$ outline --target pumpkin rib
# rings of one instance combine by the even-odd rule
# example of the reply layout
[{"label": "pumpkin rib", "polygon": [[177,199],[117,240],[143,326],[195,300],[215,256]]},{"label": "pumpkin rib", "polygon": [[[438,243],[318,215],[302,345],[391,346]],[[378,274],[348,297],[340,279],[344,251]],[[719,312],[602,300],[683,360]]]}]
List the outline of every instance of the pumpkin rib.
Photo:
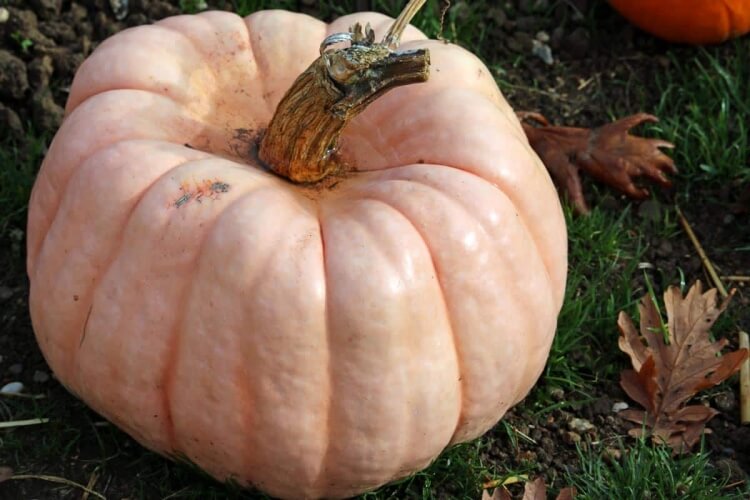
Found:
[{"label": "pumpkin rib", "polygon": [[[165,177],[171,174],[174,169],[188,164],[195,160],[189,159],[168,169],[163,173],[157,177],[141,190],[135,201],[127,212],[116,239],[120,244],[113,245],[114,252],[107,258],[103,259],[103,264],[98,273],[95,280],[90,286],[90,302],[88,306],[89,312],[80,339],[76,339],[77,348],[72,349],[68,347],[67,352],[72,353],[69,372],[81,374],[79,370],[73,371],[71,368],[76,366],[78,361],[78,357],[84,342],[89,319],[93,311],[94,303],[94,299],[98,285],[101,283],[101,279],[106,276],[109,270],[119,255],[118,249],[122,247],[121,243],[124,241],[126,230],[131,220],[141,201],[150,189]],[[76,173],[82,170],[87,162],[83,162]],[[110,148],[105,148],[100,154],[106,154]],[[90,162],[95,159],[97,155],[92,155]],[[55,215],[55,220],[57,220],[58,210]]]},{"label": "pumpkin rib", "polygon": [[[329,281],[329,273],[325,237],[323,227],[323,214],[321,205],[317,203],[317,218],[322,254],[322,261],[325,291],[324,315],[325,321],[325,337],[326,347],[329,353],[328,362],[326,368],[327,373],[329,397],[326,409],[326,429],[324,434],[326,437],[326,445],[320,461],[321,465],[318,477],[312,482],[313,486],[313,491],[325,491],[328,480],[326,473],[332,449],[331,444],[331,435],[333,416],[333,403],[336,393],[333,372],[333,354],[331,348],[331,331]],[[316,494],[310,496],[320,496]]]},{"label": "pumpkin rib", "polygon": [[[453,436],[458,428],[463,417],[465,383],[463,375],[464,371],[462,366],[461,345],[448,304],[446,291],[442,274],[433,254],[432,248],[424,234],[410,217],[397,207],[393,206],[389,201],[383,200],[371,194],[357,198],[360,200],[369,200],[378,202],[386,205],[401,215],[404,220],[409,223],[427,249],[431,264],[436,277],[437,287],[439,291],[454,350],[456,354],[455,359],[458,375],[458,388],[459,406],[458,417],[454,427]],[[452,439],[445,443],[446,447],[452,440]]]},{"label": "pumpkin rib", "polygon": [[[558,198],[547,172],[521,132],[515,133],[518,127],[513,127],[513,134],[502,128],[505,133],[492,142],[483,128],[475,129],[480,124],[507,123],[508,119],[491,99],[473,89],[439,88],[434,91],[418,93],[417,86],[399,89],[375,102],[368,110],[368,124],[378,130],[378,135],[371,135],[370,140],[376,141],[376,151],[380,152],[379,158],[365,157],[351,150],[357,143],[341,144],[347,154],[346,159],[368,171],[379,170],[396,165],[415,164],[421,161],[451,167],[471,173],[493,185],[511,200],[536,243],[537,249],[551,248],[551,243],[563,235],[548,232],[547,227],[559,227],[564,230],[564,226],[556,226],[550,215],[563,222],[562,208],[539,203],[539,196],[529,195],[531,185],[545,189],[552,200]],[[565,271],[556,255],[548,251],[541,254],[551,278],[556,282],[563,279]],[[453,108],[471,106],[475,116],[469,131],[465,123],[456,123],[453,117]],[[456,158],[464,151],[466,156],[491,147],[494,155],[485,155],[478,164],[459,163]],[[510,169],[506,161],[498,160],[509,156],[524,158],[524,165]],[[401,120],[395,123],[384,111],[391,106],[399,106]],[[457,147],[437,150],[425,143],[439,144],[447,140],[453,140]],[[564,282],[559,289],[555,288],[560,304],[563,297]],[[539,220],[547,224],[530,224],[530,220]],[[498,167],[503,167],[512,175],[506,175]],[[419,134],[411,134],[408,130],[419,130]],[[424,139],[434,136],[432,142]],[[473,148],[465,144],[474,144]]]},{"label": "pumpkin rib", "polygon": [[[553,284],[549,271],[541,257],[541,253],[537,243],[533,238],[526,224],[520,218],[518,226],[532,248],[531,255],[527,255],[527,259],[538,257],[538,267],[544,274],[544,282],[542,288],[549,292],[548,299],[540,302],[530,300],[535,297],[526,296],[527,300],[523,302],[525,306],[521,311],[520,317],[533,317],[533,311],[552,307],[556,300],[553,293]],[[447,192],[442,186],[435,182],[427,182],[435,177],[422,176],[418,178],[411,178],[397,177],[401,180],[422,185],[440,192],[445,196],[463,207],[467,214],[477,213],[469,205],[466,198],[461,197],[454,193]],[[412,166],[418,169],[439,167],[457,170],[463,174],[467,174],[482,185],[495,190],[510,206],[514,206],[507,194],[485,179],[465,170],[445,165]],[[529,271],[528,267],[510,265],[511,263],[505,267],[513,272],[515,282],[521,282],[525,280]],[[489,239],[495,241],[495,231],[490,230],[482,219],[473,217]],[[507,261],[507,253],[498,251],[497,254],[502,260]],[[519,387],[519,392],[526,392],[524,387]],[[531,356],[530,352],[524,359]],[[515,399],[519,399],[518,393]]]},{"label": "pumpkin rib", "polygon": [[[77,168],[71,164],[79,165],[93,155],[114,144],[129,140],[148,140],[161,141],[172,145],[180,143],[180,139],[192,129],[206,130],[208,124],[199,121],[195,118],[182,113],[163,118],[183,125],[184,130],[177,134],[174,128],[166,126],[158,129],[159,136],[152,135],[157,130],[142,131],[137,122],[129,128],[123,127],[127,131],[125,136],[111,135],[106,143],[94,147],[90,144],[97,138],[93,134],[84,136],[84,148],[79,147],[74,150],[63,150],[66,154],[64,158],[54,158],[60,148],[57,142],[64,139],[69,129],[76,127],[78,121],[86,121],[88,110],[108,100],[117,101],[125,98],[121,93],[141,92],[166,101],[171,105],[175,104],[173,100],[156,94],[135,90],[117,90],[103,93],[85,100],[65,120],[52,143],[37,177],[45,180],[55,194],[53,203],[43,208],[54,215],[58,210],[62,192],[65,190],[73,171]],[[128,123],[120,116],[104,119],[96,125],[101,128],[111,125]],[[42,244],[41,240],[29,247],[29,254],[35,261],[38,257]],[[48,231],[53,217],[46,213],[48,220],[47,224],[36,224],[36,230],[45,236]],[[36,209],[34,195],[38,188],[36,185],[32,195],[32,210]],[[53,160],[57,162],[54,171],[50,171],[49,163]],[[125,114],[131,116],[135,110],[128,110]],[[54,174],[58,179],[48,178]]]},{"label": "pumpkin rib", "polygon": [[[55,366],[58,374],[61,369],[63,374],[78,373],[73,369],[77,362],[76,358],[83,343],[83,330],[80,337],[68,339],[65,351],[71,354],[64,367]],[[51,219],[50,228],[43,237],[37,260],[42,258],[48,245],[49,237],[60,223],[60,209],[71,195],[70,190],[66,188],[63,192],[57,209]],[[114,143],[94,154],[77,169],[73,173],[70,180],[73,181],[76,176],[85,175],[100,155],[105,155],[113,149],[118,147],[121,143]],[[93,309],[93,299],[99,280],[95,280],[86,292],[77,295],[85,300],[81,301],[81,306],[85,305],[85,309]],[[129,220],[146,190],[142,190],[137,200],[130,209],[125,217],[125,223],[121,226],[122,230],[118,232],[117,241],[122,241],[125,229]],[[113,245],[113,255],[103,260],[102,270],[96,275],[103,277],[116,256],[119,245]],[[171,172],[170,168],[155,178],[149,185],[149,187]],[[31,277],[31,281],[37,281],[40,277],[34,272]],[[180,163],[176,167],[196,160],[192,158]],[[88,294],[91,299],[87,302],[85,298]],[[80,388],[80,383],[76,381],[76,386]],[[87,314],[86,323],[91,314]],[[35,271],[39,271],[37,266]]]},{"label": "pumpkin rib", "polygon": [[[484,423],[478,425],[487,425],[484,420],[488,414],[497,415],[497,408],[489,403],[484,396],[480,397],[474,396],[473,400],[465,398],[468,391],[464,390],[462,394],[461,415],[458,426],[450,443],[459,442],[476,433],[474,428],[461,427],[463,425],[477,426],[479,421]],[[458,203],[454,199],[427,185],[414,184],[400,179],[395,179],[387,182],[389,184],[401,184],[412,189],[419,186],[444,199],[440,206],[451,206],[465,214],[464,219],[474,220],[478,228],[482,228],[481,223],[477,220]],[[467,384],[472,387],[480,387],[484,382],[485,386],[487,381],[470,380],[478,375],[472,377],[469,371],[462,369],[462,384]],[[372,197],[388,204],[403,214],[415,227],[420,226],[400,208],[393,205],[393,201],[381,199],[375,193],[369,192],[366,197]],[[430,250],[432,259],[436,258],[436,251],[435,246],[430,244],[431,239],[423,231],[419,230],[418,232]],[[459,339],[456,350],[463,366],[465,362],[464,358],[468,355],[467,350]],[[511,309],[515,311],[523,309],[515,296],[507,295],[507,299],[515,305]],[[452,325],[454,317],[464,315],[454,308],[448,307]],[[495,403],[498,407],[510,406],[510,400],[506,401],[499,401]],[[446,282],[438,264],[438,273],[441,277],[441,283]],[[467,416],[467,412],[473,411],[478,413]],[[455,296],[456,292],[446,295],[446,300],[450,295]],[[519,354],[519,359],[523,362],[524,357]],[[393,192],[393,189],[388,189],[387,192]],[[523,313],[518,316],[524,318]],[[485,233],[486,238],[491,238]]]},{"label": "pumpkin rib", "polygon": [[[172,99],[177,105],[186,106],[191,103],[191,89],[182,91],[178,88],[179,82],[170,82],[166,85],[162,82],[150,79],[141,79],[137,82],[123,82],[108,74],[104,80],[95,85],[88,81],[89,73],[97,73],[97,65],[100,58],[106,60],[111,59],[107,51],[121,52],[117,42],[101,50],[97,50],[82,65],[77,73],[71,86],[71,97],[66,104],[66,115],[75,110],[80,104],[93,97],[108,91],[123,90],[140,90],[163,96]],[[197,50],[195,43],[183,34],[166,26],[156,24],[133,28],[134,34],[139,31],[153,33],[166,32],[179,36],[184,40],[195,50]],[[171,62],[177,60],[179,64],[175,64],[175,73],[187,79],[189,75],[181,65],[186,62],[176,53],[173,59],[166,59]],[[210,65],[202,65],[196,64],[193,69],[208,68],[212,79],[216,82],[216,76],[213,69]],[[82,97],[78,90],[83,87],[88,91]],[[119,46],[127,43],[128,39],[119,39]],[[168,50],[175,50],[174,45],[170,45]],[[162,55],[155,53],[154,58]],[[147,64],[150,60],[142,61]],[[165,63],[159,63],[161,67]]]},{"label": "pumpkin rib", "polygon": [[[432,298],[440,291],[431,268],[428,247],[421,242],[419,235],[401,213],[382,200],[343,196],[334,204],[326,205],[323,227],[328,245],[336,250],[327,258],[334,266],[328,274],[328,280],[339,287],[329,293],[333,311],[337,316],[330,330],[336,351],[333,356],[341,357],[352,352],[347,337],[354,335],[356,359],[367,359],[365,368],[359,368],[356,360],[344,358],[337,362],[335,376],[338,385],[347,389],[332,400],[335,406],[333,421],[338,430],[331,436],[337,459],[329,464],[330,475],[344,481],[351,477],[375,481],[387,471],[402,471],[417,459],[431,459],[450,439],[453,414],[458,417],[460,401],[452,396],[458,392],[444,387],[455,387],[453,361],[455,353],[447,348],[451,342],[446,320],[432,320],[438,309],[420,307],[414,321],[403,308],[407,307],[402,298],[379,289],[380,277],[409,280],[399,256],[400,242],[414,242],[409,245],[420,288]],[[388,313],[383,323],[377,322],[372,328],[361,320],[363,311],[357,303],[363,298],[388,300],[380,307],[389,307],[391,302],[407,314],[396,316]],[[378,354],[396,355],[382,369],[395,368],[372,380],[358,372],[353,380],[347,380],[348,373],[364,369],[368,373],[379,373],[377,353],[371,353],[373,360],[369,360],[361,347],[373,344],[378,346]],[[374,416],[365,410],[364,422],[355,420],[352,404],[362,396],[351,390],[356,385],[365,395],[374,387],[376,400],[366,399],[365,406],[377,412]],[[340,263],[339,257],[345,254],[337,244],[348,239],[354,241],[355,260],[362,264]],[[411,452],[403,436],[426,436],[419,453]],[[438,376],[437,382],[429,375],[435,372],[433,353],[439,357],[441,366],[447,367]],[[373,257],[387,273],[368,275],[368,269]],[[375,428],[384,434],[371,443],[363,441],[361,434],[373,433]],[[357,298],[351,303],[342,303],[342,291],[351,288]],[[408,383],[410,373],[418,374],[420,391],[413,391]],[[422,410],[423,419],[413,419],[409,411]],[[415,300],[415,289],[408,285],[403,291]],[[336,496],[343,496],[360,490],[337,490]],[[433,403],[437,394],[452,394],[449,398],[442,397],[439,403]],[[364,275],[365,288],[361,288],[356,274]],[[385,236],[379,231],[380,226],[392,229]],[[421,360],[427,352],[432,353],[423,367]],[[369,295],[368,289],[377,291],[378,297]],[[437,333],[428,325],[435,325],[441,329]],[[391,265],[387,264],[393,256],[398,260]],[[413,432],[412,422],[421,427]],[[424,343],[429,346],[425,351],[419,345]],[[429,457],[425,458],[425,450],[430,450]],[[391,396],[384,400],[384,391]]]},{"label": "pumpkin rib", "polygon": [[[196,274],[201,282],[210,286],[195,288],[186,307],[187,315],[177,370],[177,378],[187,383],[177,385],[172,398],[175,427],[182,440],[178,442],[179,449],[188,456],[202,454],[204,460],[197,463],[214,474],[223,475],[229,472],[251,480],[269,476],[269,468],[275,463],[295,463],[298,455],[289,456],[289,442],[271,447],[263,437],[273,430],[269,421],[262,418],[265,412],[275,411],[266,391],[258,390],[257,383],[283,371],[272,359],[262,353],[265,337],[257,330],[266,320],[252,319],[256,312],[263,315],[266,308],[258,309],[258,300],[268,300],[273,293],[274,280],[269,281],[267,271],[284,266],[278,258],[296,237],[288,233],[297,226],[294,218],[303,211],[308,219],[314,220],[314,216],[301,207],[289,212],[286,201],[293,195],[272,185],[263,187],[224,209],[208,237],[209,244],[203,248]],[[276,207],[283,208],[283,217],[271,227],[265,227],[263,221]],[[211,316],[225,306],[220,306],[222,300],[233,304],[232,310],[241,313],[224,318]],[[226,400],[216,411],[209,404],[204,408],[195,402],[212,402],[218,393]],[[250,213],[257,213],[257,219],[249,226],[237,226]],[[220,443],[230,435],[243,437],[240,443]],[[287,434],[300,435],[299,430],[287,425]],[[217,447],[205,450],[212,438]],[[260,247],[254,245],[257,239],[268,242]],[[295,486],[304,479],[295,473]],[[201,438],[200,444],[190,440],[193,436]],[[251,255],[252,264],[243,264]],[[320,384],[319,391],[326,391],[324,384]],[[229,338],[232,342],[224,344],[224,338]],[[312,412],[318,409],[302,406]],[[292,405],[296,398],[288,398]],[[225,425],[213,426],[224,421]]]},{"label": "pumpkin rib", "polygon": [[[424,165],[439,169],[452,169],[467,175],[481,182],[485,185],[497,191],[497,193],[508,200],[510,204],[517,208],[518,206],[517,200],[513,200],[507,191],[503,190],[499,185],[492,182],[478,174],[464,167],[442,163],[425,162],[418,164],[410,163],[396,164],[369,171],[367,172],[386,172],[405,168],[414,167],[418,165]],[[517,210],[519,219],[525,233],[529,235],[530,240],[533,245],[537,255],[542,255],[540,248],[540,242],[536,240],[528,224],[522,214]],[[547,263],[542,259],[543,268],[549,287],[551,294],[554,288],[552,282],[552,277]],[[426,186],[435,187],[412,179],[408,181],[417,182]],[[468,214],[472,212],[467,210]]]},{"label": "pumpkin rib", "polygon": [[[173,340],[177,326],[172,326],[167,329],[169,333],[161,333],[160,337],[167,347],[166,352],[167,362],[158,368],[161,373],[156,380],[149,380],[149,385],[153,382],[154,386],[161,389],[159,420],[159,424],[151,424],[150,415],[140,416],[150,423],[144,425],[144,420],[132,422],[119,420],[118,424],[131,431],[141,441],[153,446],[154,444],[150,437],[153,433],[153,425],[159,425],[163,432],[158,435],[167,442],[162,444],[157,448],[168,451],[174,448],[174,428],[169,400],[169,389],[163,382],[170,379],[170,372],[174,363],[179,341]],[[169,177],[174,176],[176,168],[171,168],[147,189],[142,190],[142,194],[130,214],[127,223],[123,225],[123,244],[120,248],[128,248],[127,239],[133,227],[135,214],[144,210],[143,205],[157,188],[167,183]],[[110,283],[109,278],[113,268],[127,256],[121,249],[110,263],[106,273],[101,273],[101,279],[92,293],[94,299],[103,294]],[[239,198],[246,197],[259,189],[269,188],[268,184],[249,186],[246,192],[237,194],[237,187],[233,193]],[[181,295],[175,302],[182,303],[185,299],[192,277],[188,275],[184,280]],[[190,163],[210,162],[216,159],[206,158],[187,163],[179,168],[186,170],[191,167]],[[87,390],[88,394],[94,393],[97,397],[101,394],[94,388],[99,380],[91,378],[95,385]],[[213,220],[222,215],[228,206],[232,206],[238,200],[234,200],[213,216]],[[199,258],[203,239],[198,246],[193,248],[195,258]],[[80,379],[86,379],[87,372],[80,370],[78,374]],[[115,417],[107,411],[103,411],[94,406],[109,418]],[[125,392],[120,392],[118,395],[121,401],[125,396]],[[164,220],[173,220],[174,215],[169,215]],[[211,232],[207,230],[204,235],[204,239]],[[175,320],[180,323],[181,319],[179,315]],[[165,210],[180,210],[173,207]],[[210,228],[214,227],[206,224]]]}]

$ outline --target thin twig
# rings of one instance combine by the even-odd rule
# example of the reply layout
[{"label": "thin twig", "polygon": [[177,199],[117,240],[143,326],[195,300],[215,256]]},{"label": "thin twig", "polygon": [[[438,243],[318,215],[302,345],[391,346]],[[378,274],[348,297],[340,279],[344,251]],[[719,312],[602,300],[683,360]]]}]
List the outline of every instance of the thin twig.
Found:
[{"label": "thin twig", "polygon": [[719,292],[723,298],[727,297],[728,293],[715,269],[707,255],[688,221],[684,216],[679,206],[676,206],[676,211],[682,225],[693,244],[700,258],[703,265],[706,269]]},{"label": "thin twig", "polygon": [[99,477],[99,468],[97,467],[92,473],[87,484],[85,489],[81,497],[81,500],[87,500],[94,490],[93,489],[97,482]]},{"label": "thin twig", "polygon": [[721,276],[722,279],[726,281],[741,282],[750,282],[750,276],[734,275],[731,275],[727,276]]},{"label": "thin twig", "polygon": [[14,421],[0,422],[0,429],[5,429],[18,427],[35,425],[44,424],[49,422],[49,418],[39,418],[35,419],[20,420]]},{"label": "thin twig", "polygon": [[394,49],[398,46],[401,37],[404,31],[412,19],[422,7],[427,0],[410,0],[388,31],[383,40],[383,44],[387,47]]},{"label": "thin twig", "polygon": [[[682,225],[688,235],[700,257],[701,261],[722,297],[726,298],[728,293],[715,269],[689,223],[678,206],[676,206],[676,211]],[[740,373],[740,414],[741,424],[746,424],[750,423],[750,358],[746,358],[741,366]],[[750,349],[750,338],[746,332],[740,330],[739,335],[739,344],[740,348]]]},{"label": "thin twig", "polygon": [[88,487],[65,478],[55,476],[41,475],[25,474],[23,475],[15,475],[7,479],[12,480],[35,479],[62,484],[80,489],[102,500],[106,500],[106,497],[99,493],[88,488]]}]

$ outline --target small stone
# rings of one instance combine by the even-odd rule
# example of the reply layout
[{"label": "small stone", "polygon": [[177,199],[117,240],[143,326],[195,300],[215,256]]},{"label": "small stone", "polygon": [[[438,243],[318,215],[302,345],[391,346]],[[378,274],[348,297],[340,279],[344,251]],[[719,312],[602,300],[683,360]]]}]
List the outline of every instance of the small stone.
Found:
[{"label": "small stone", "polygon": [[540,441],[541,446],[543,450],[547,452],[549,454],[553,454],[556,448],[555,443],[553,439],[549,437],[543,437]]},{"label": "small stone", "polygon": [[33,381],[36,383],[44,383],[48,381],[50,377],[48,376],[50,375],[45,372],[40,370],[36,370],[33,375]]},{"label": "small stone", "polygon": [[6,23],[10,17],[10,13],[7,8],[3,7],[0,7],[0,23]]},{"label": "small stone", "polygon": [[736,404],[736,399],[734,394],[732,391],[728,391],[717,394],[714,398],[714,403],[718,409],[724,412],[730,412],[735,408]]},{"label": "small stone", "polygon": [[673,254],[673,247],[672,243],[668,240],[664,238],[659,244],[656,249],[656,254],[660,257],[664,258],[669,256]]},{"label": "small stone", "polygon": [[18,375],[22,373],[23,371],[23,365],[20,363],[16,363],[12,365],[11,365],[8,370],[10,374],[14,375]]},{"label": "small stone", "polygon": [[615,402],[612,406],[612,412],[615,413],[619,413],[619,412],[629,408],[629,404],[625,402]]},{"label": "small stone", "polygon": [[562,401],[565,397],[565,393],[563,389],[558,387],[552,387],[549,389],[549,393],[550,397],[556,401]]},{"label": "small stone", "polygon": [[128,0],[109,0],[110,8],[111,8],[115,18],[118,20],[123,20],[128,14],[129,8],[129,4]]},{"label": "small stone", "polygon": [[619,449],[606,447],[603,452],[603,459],[610,464],[618,461],[621,459],[622,453]]},{"label": "small stone", "polygon": [[580,443],[582,439],[580,435],[579,434],[575,432],[570,431],[568,432],[564,432],[562,438],[563,436],[563,441],[568,444],[575,444]]},{"label": "small stone", "polygon": [[536,34],[535,39],[542,43],[546,43],[550,42],[550,35],[545,31],[540,31]]},{"label": "small stone", "polygon": [[0,389],[0,393],[5,394],[18,394],[22,392],[25,386],[20,382],[11,382],[6,384]]},{"label": "small stone", "polygon": [[654,200],[646,200],[639,206],[638,211],[638,216],[645,220],[653,222],[659,222],[661,218],[662,209],[661,205],[658,201]]},{"label": "small stone", "polygon": [[568,422],[568,426],[570,430],[577,432],[582,434],[596,429],[592,423],[585,419],[579,418],[573,418]]},{"label": "small stone", "polygon": [[597,399],[591,406],[591,412],[595,415],[603,415],[608,414],[612,406],[612,402],[610,398],[605,396]]},{"label": "small stone", "polygon": [[548,44],[543,43],[536,39],[532,40],[532,54],[536,56],[542,60],[546,64],[551,66],[554,62],[554,58],[553,58],[551,49]]}]

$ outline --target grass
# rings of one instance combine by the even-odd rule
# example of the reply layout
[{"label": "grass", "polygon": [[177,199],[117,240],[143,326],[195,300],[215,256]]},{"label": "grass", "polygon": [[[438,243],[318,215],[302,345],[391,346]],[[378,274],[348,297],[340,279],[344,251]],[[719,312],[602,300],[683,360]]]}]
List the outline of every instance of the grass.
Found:
[{"label": "grass", "polygon": [[686,59],[679,53],[672,53],[669,58],[671,70],[657,75],[656,83],[662,96],[655,111],[663,120],[654,128],[660,136],[680,145],[675,154],[675,159],[681,170],[682,193],[686,198],[695,183],[723,184],[729,180],[750,181],[750,67],[745,56],[750,48],[750,41],[745,38],[720,49],[700,49],[694,57]]},{"label": "grass", "polygon": [[[731,492],[728,487],[728,478],[711,464],[706,453],[700,452],[680,458],[674,458],[669,447],[655,446],[642,439],[637,439],[632,445],[625,447],[622,442],[608,451],[596,450],[592,447],[578,447],[579,464],[577,472],[566,474],[567,483],[577,488],[579,500],[596,500],[608,498],[622,500],[658,499],[663,500],[739,500],[747,497],[748,491]],[[612,449],[622,454],[621,461],[611,460]]]},{"label": "grass", "polygon": [[[541,418],[562,407],[574,411],[594,397],[591,389],[605,381],[613,382],[628,360],[617,348],[616,316],[622,309],[632,314],[645,291],[643,271],[638,267],[652,237],[675,238],[680,232],[669,209],[650,221],[638,216],[633,205],[625,203],[623,211],[595,207],[589,217],[577,217],[566,207],[570,262],[567,288],[557,334],[545,372],[533,392],[518,410]],[[167,498],[196,499],[265,498],[259,494],[217,484],[188,465],[172,463],[144,450],[56,386],[45,399],[0,398],[0,419],[51,418],[50,422],[35,428],[0,432],[0,465],[10,465],[20,473],[68,473],[75,482],[86,484],[94,471],[116,491],[134,499]],[[677,190],[683,199],[690,199],[696,187],[737,181],[750,182],[748,155],[750,137],[750,66],[747,62],[750,40],[745,39],[720,48],[692,49],[677,48],[666,54],[670,65],[653,76],[660,96],[653,112],[663,119],[648,129],[653,133],[676,143],[675,157],[680,168]],[[582,498],[717,498],[738,498],[712,464],[710,454],[703,449],[681,460],[643,441],[624,439],[620,444],[624,457],[619,461],[607,460],[604,450],[589,443],[578,448],[577,462],[555,486],[576,485]],[[518,452],[518,433],[504,421],[497,432],[446,451],[427,470],[363,496],[362,500],[430,499],[449,494],[451,499],[479,499],[483,481],[543,472],[541,465],[522,467],[488,459],[499,445]],[[44,150],[45,138],[30,135],[23,144],[5,139],[0,148],[0,242],[17,241],[25,225],[27,199]],[[512,72],[519,61],[500,61],[488,41],[491,25],[486,16],[490,1],[456,2],[440,24],[441,2],[431,0],[413,23],[431,37],[441,35],[476,52],[491,67],[503,67]],[[238,12],[243,15],[262,8],[295,8],[297,0],[236,0]],[[323,19],[354,11],[355,0],[324,0],[317,7]],[[404,2],[393,0],[374,0],[375,9],[395,16]],[[683,279],[678,270],[650,277],[660,288]],[[62,465],[53,471],[47,470],[62,459],[83,462],[77,470],[69,471]],[[200,1],[184,0],[180,3],[187,13],[200,10]],[[74,491],[63,485],[49,485],[49,491]],[[560,388],[566,395],[562,402],[553,395]],[[559,2],[549,2],[549,16]],[[608,195],[595,196],[598,203]],[[724,321],[722,330],[733,326]]]}]

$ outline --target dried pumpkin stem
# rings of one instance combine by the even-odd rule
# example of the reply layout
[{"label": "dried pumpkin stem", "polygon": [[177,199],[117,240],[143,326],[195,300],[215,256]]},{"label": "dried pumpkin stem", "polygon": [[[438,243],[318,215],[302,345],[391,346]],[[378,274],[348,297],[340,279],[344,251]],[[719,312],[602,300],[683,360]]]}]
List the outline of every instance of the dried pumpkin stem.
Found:
[{"label": "dried pumpkin stem", "polygon": [[[346,124],[375,100],[393,88],[426,81],[429,76],[429,52],[425,49],[398,52],[394,50],[406,26],[426,0],[411,0],[381,43],[375,42],[373,29],[356,24],[346,33],[330,35],[321,46],[321,55],[295,81],[280,102],[259,147],[259,159],[279,175],[298,183],[310,183],[319,181],[341,168],[335,159],[339,138]],[[328,51],[329,46],[344,41],[352,42],[350,47]]]}]

